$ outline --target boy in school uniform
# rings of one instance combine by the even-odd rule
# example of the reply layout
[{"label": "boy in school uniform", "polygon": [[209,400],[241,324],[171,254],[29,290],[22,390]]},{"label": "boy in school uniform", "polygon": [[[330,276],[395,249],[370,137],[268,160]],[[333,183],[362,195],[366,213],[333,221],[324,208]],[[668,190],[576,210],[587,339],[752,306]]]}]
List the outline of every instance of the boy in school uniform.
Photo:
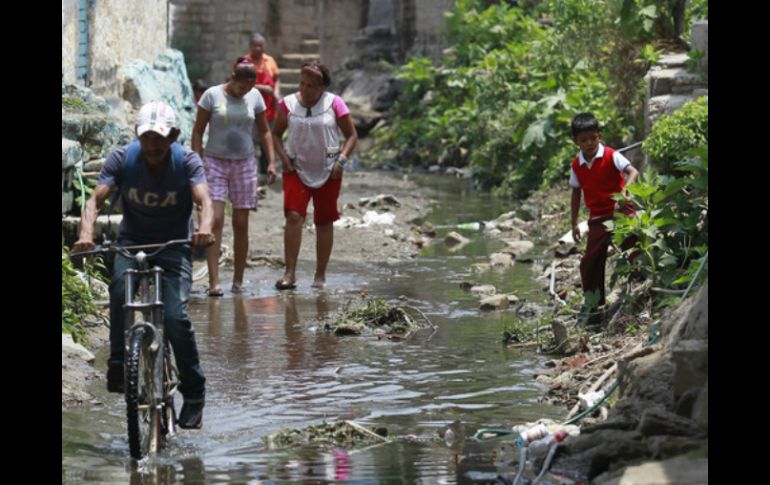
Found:
[{"label": "boy in school uniform", "polygon": [[[621,153],[601,143],[601,132],[598,121],[591,113],[581,113],[574,117],[571,124],[573,142],[580,148],[580,152],[572,162],[569,182],[572,189],[571,206],[571,221],[573,238],[576,242],[580,241],[580,231],[578,227],[578,218],[582,194],[589,210],[588,235],[586,250],[580,265],[581,280],[584,296],[590,293],[599,295],[598,306],[605,304],[605,270],[608,248],[613,233],[605,227],[604,222],[613,219],[615,211],[619,211],[631,216],[635,213],[632,205],[627,203],[621,207],[612,197],[622,191],[638,177],[639,173]],[[578,320],[578,324],[585,324],[592,309],[584,305]],[[628,249],[636,243],[636,237],[629,237],[622,243],[621,249]]]}]

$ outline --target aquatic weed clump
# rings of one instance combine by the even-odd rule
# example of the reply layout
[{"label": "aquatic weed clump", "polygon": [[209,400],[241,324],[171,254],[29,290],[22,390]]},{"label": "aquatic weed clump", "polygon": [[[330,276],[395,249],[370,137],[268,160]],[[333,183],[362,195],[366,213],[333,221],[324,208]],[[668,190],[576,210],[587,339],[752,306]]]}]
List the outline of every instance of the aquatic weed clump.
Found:
[{"label": "aquatic weed clump", "polygon": [[[424,314],[413,307],[392,305],[380,298],[365,300],[363,304],[355,305],[351,302],[347,303],[340,312],[326,321],[323,326],[324,330],[339,335],[359,335],[369,332],[391,338],[405,338],[413,332],[422,328],[433,326]],[[416,320],[406,312],[407,308],[420,313],[422,319]]]},{"label": "aquatic weed clump", "polygon": [[302,429],[283,429],[264,437],[267,449],[280,449],[314,445],[329,445],[347,449],[381,443],[387,441],[387,430],[383,428],[378,428],[372,431],[360,425],[346,421],[331,423],[325,422]]}]

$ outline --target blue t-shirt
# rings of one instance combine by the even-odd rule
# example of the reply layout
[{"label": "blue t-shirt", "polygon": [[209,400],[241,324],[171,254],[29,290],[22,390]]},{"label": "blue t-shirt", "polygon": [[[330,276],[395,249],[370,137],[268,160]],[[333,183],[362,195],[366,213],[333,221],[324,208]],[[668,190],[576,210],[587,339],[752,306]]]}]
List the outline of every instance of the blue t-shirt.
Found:
[{"label": "blue t-shirt", "polygon": [[129,144],[111,151],[100,173],[98,183],[119,188],[123,217],[119,229],[118,242],[127,241],[139,244],[161,243],[174,239],[185,239],[192,236],[192,186],[206,183],[203,165],[197,153],[184,147],[183,170],[177,170],[171,158],[171,149],[168,155],[168,162],[160,175],[154,176],[147,169],[140,152],[131,175],[127,174],[126,161]]}]

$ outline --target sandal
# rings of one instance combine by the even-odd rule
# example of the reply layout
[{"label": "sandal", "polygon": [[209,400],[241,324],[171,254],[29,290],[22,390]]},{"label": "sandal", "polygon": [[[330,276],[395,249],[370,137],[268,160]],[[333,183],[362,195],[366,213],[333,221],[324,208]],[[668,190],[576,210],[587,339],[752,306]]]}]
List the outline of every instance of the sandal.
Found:
[{"label": "sandal", "polygon": [[210,297],[222,297],[224,294],[222,290],[220,289],[213,289],[209,288],[206,293]]},{"label": "sandal", "polygon": [[276,289],[281,290],[293,289],[297,288],[295,283],[285,279],[281,279],[276,282],[275,287]]}]

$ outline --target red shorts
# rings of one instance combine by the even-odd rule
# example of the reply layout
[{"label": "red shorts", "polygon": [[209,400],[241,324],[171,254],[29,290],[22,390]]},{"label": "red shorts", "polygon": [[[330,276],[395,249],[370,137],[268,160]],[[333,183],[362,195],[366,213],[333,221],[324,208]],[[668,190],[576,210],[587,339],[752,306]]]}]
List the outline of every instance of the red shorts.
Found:
[{"label": "red shorts", "polygon": [[337,208],[337,200],[340,192],[342,177],[335,179],[329,178],[320,188],[310,188],[303,183],[296,172],[284,172],[282,176],[283,180],[284,204],[284,210],[285,214],[291,211],[297,212],[304,218],[306,217],[308,204],[312,197],[315,212],[313,218],[315,225],[320,226],[332,223],[339,219],[340,215]]}]

